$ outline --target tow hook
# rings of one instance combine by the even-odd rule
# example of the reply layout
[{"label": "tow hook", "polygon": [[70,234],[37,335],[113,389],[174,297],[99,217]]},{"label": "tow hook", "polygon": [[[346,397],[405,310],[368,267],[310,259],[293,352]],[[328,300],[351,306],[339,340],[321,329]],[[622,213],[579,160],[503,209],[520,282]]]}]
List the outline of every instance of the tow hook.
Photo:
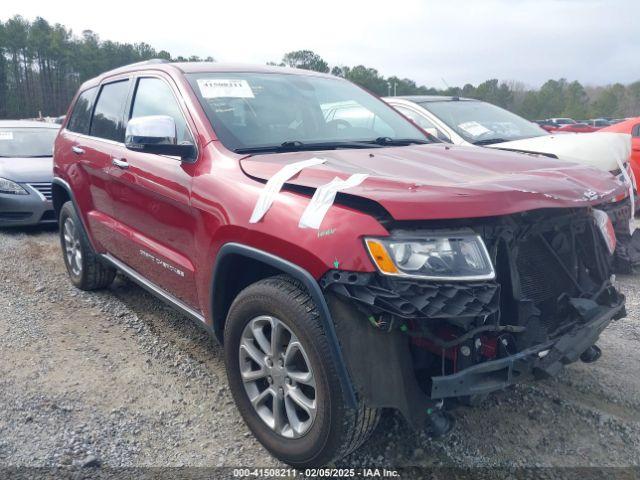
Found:
[{"label": "tow hook", "polygon": [[580,355],[580,360],[585,363],[592,363],[596,361],[601,357],[602,353],[601,349],[596,345],[592,345]]},{"label": "tow hook", "polygon": [[452,430],[455,424],[455,419],[450,413],[440,410],[435,410],[429,409],[426,424],[427,430],[430,436],[435,439],[444,437]]}]

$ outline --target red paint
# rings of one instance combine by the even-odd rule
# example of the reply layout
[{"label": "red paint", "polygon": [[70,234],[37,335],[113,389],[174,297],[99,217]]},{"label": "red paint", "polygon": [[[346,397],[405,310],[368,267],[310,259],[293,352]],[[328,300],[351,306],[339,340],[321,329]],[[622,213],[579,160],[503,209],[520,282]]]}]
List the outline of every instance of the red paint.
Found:
[{"label": "red paint", "polygon": [[[338,176],[345,178],[352,173],[370,173],[362,185],[344,192],[377,202],[397,220],[465,218],[501,215],[533,209],[574,207],[598,204],[624,193],[624,187],[598,170],[553,160],[494,150],[437,145],[244,156],[229,151],[218,141],[182,71],[169,63],[121,69],[85,83],[84,88],[132,74],[158,75],[170,81],[196,139],[199,155],[193,165],[147,153],[134,152],[117,143],[75,134],[63,128],[56,141],[54,174],[70,184],[94,245],[102,253],[110,253],[200,312],[211,322],[210,280],[217,252],[224,243],[238,242],[272,253],[304,268],[318,279],[337,262],[340,269],[367,272],[375,270],[361,240],[365,236],[388,236],[388,231],[371,215],[336,203],[325,217],[320,231],[298,228],[298,222],[314,188]],[[305,170],[288,183],[312,188],[309,193],[281,192],[263,219],[255,225],[248,222],[265,180],[286,164],[315,156],[328,159],[325,165]],[[111,165],[112,158],[124,159],[131,165],[125,171]],[[586,191],[607,192],[600,200],[585,200]],[[73,145],[86,149],[82,156],[70,152]],[[221,70],[225,66],[206,67]],[[191,69],[206,68],[195,64]],[[184,276],[174,273],[177,268]]]},{"label": "red paint", "polygon": [[483,357],[490,359],[496,358],[498,349],[497,348],[497,337],[493,336],[494,337],[484,335],[480,337],[482,343],[481,344],[480,352]]},{"label": "red paint", "polygon": [[561,126],[552,131],[559,132],[564,132],[585,133],[589,133],[601,130],[601,127],[597,127],[591,126],[587,124],[581,123],[574,124],[569,124]]},{"label": "red paint", "polygon": [[544,157],[533,158],[525,154],[477,148],[433,144],[419,146],[363,150],[339,150],[320,153],[297,153],[255,156],[240,161],[244,171],[253,177],[268,179],[285,164],[317,156],[328,159],[325,164],[306,169],[287,183],[314,188],[326,183],[336,176],[346,177],[355,171],[372,175],[360,185],[344,192],[350,194],[368,198],[381,204],[397,220],[421,220],[480,217],[502,215],[540,208],[573,207],[602,203],[602,199],[591,201],[585,199],[585,191],[610,192],[605,198],[610,201],[617,195],[625,195],[625,189],[609,175],[592,168]]}]

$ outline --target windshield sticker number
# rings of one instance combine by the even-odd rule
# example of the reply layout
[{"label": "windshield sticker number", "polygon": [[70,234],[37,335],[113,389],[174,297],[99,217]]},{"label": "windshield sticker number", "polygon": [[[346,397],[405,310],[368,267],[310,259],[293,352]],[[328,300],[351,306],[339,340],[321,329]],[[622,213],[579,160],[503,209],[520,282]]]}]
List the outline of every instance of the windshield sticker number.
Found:
[{"label": "windshield sticker number", "polygon": [[493,132],[479,123],[475,121],[469,121],[458,125],[459,128],[463,130],[470,135],[474,137],[478,137],[483,135],[487,133]]},{"label": "windshield sticker number", "polygon": [[0,131],[0,141],[5,140],[9,140],[7,141],[13,140],[13,132],[9,131]]},{"label": "windshield sticker number", "polygon": [[205,99],[220,98],[254,98],[253,91],[246,80],[220,79],[198,79],[197,81],[201,94]]}]

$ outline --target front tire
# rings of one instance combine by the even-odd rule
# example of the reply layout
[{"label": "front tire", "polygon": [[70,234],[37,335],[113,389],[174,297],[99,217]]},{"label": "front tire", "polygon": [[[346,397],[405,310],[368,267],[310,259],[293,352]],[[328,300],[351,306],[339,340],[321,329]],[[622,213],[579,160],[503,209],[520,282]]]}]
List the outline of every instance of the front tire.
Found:
[{"label": "front tire", "polygon": [[366,407],[361,401],[355,411],[346,407],[336,367],[325,332],[321,325],[316,305],[300,283],[287,276],[279,276],[262,280],[246,288],[237,296],[230,309],[225,326],[225,359],[230,387],[239,410],[248,426],[256,437],[269,452],[284,463],[300,468],[325,465],[352,452],[367,439],[378,423],[380,411]]},{"label": "front tire", "polygon": [[116,270],[100,261],[90,244],[86,234],[72,202],[68,201],[62,207],[60,212],[59,223],[60,238],[64,261],[71,281],[78,289],[89,291],[108,287],[114,281]]}]

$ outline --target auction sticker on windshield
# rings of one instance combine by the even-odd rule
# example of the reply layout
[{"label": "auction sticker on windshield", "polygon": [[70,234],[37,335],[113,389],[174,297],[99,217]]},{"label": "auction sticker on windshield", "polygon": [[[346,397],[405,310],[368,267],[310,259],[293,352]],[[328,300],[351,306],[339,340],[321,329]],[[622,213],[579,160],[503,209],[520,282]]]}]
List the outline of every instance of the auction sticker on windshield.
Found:
[{"label": "auction sticker on windshield", "polygon": [[202,96],[206,99],[226,97],[227,98],[254,98],[253,91],[246,80],[222,79],[198,79],[197,82]]},{"label": "auction sticker on windshield", "polygon": [[13,132],[9,131],[0,131],[0,141],[5,140],[13,140]]},{"label": "auction sticker on windshield", "polygon": [[478,137],[487,133],[490,133],[491,131],[479,123],[475,121],[469,121],[458,125],[460,129],[464,130],[466,132],[474,137]]}]

